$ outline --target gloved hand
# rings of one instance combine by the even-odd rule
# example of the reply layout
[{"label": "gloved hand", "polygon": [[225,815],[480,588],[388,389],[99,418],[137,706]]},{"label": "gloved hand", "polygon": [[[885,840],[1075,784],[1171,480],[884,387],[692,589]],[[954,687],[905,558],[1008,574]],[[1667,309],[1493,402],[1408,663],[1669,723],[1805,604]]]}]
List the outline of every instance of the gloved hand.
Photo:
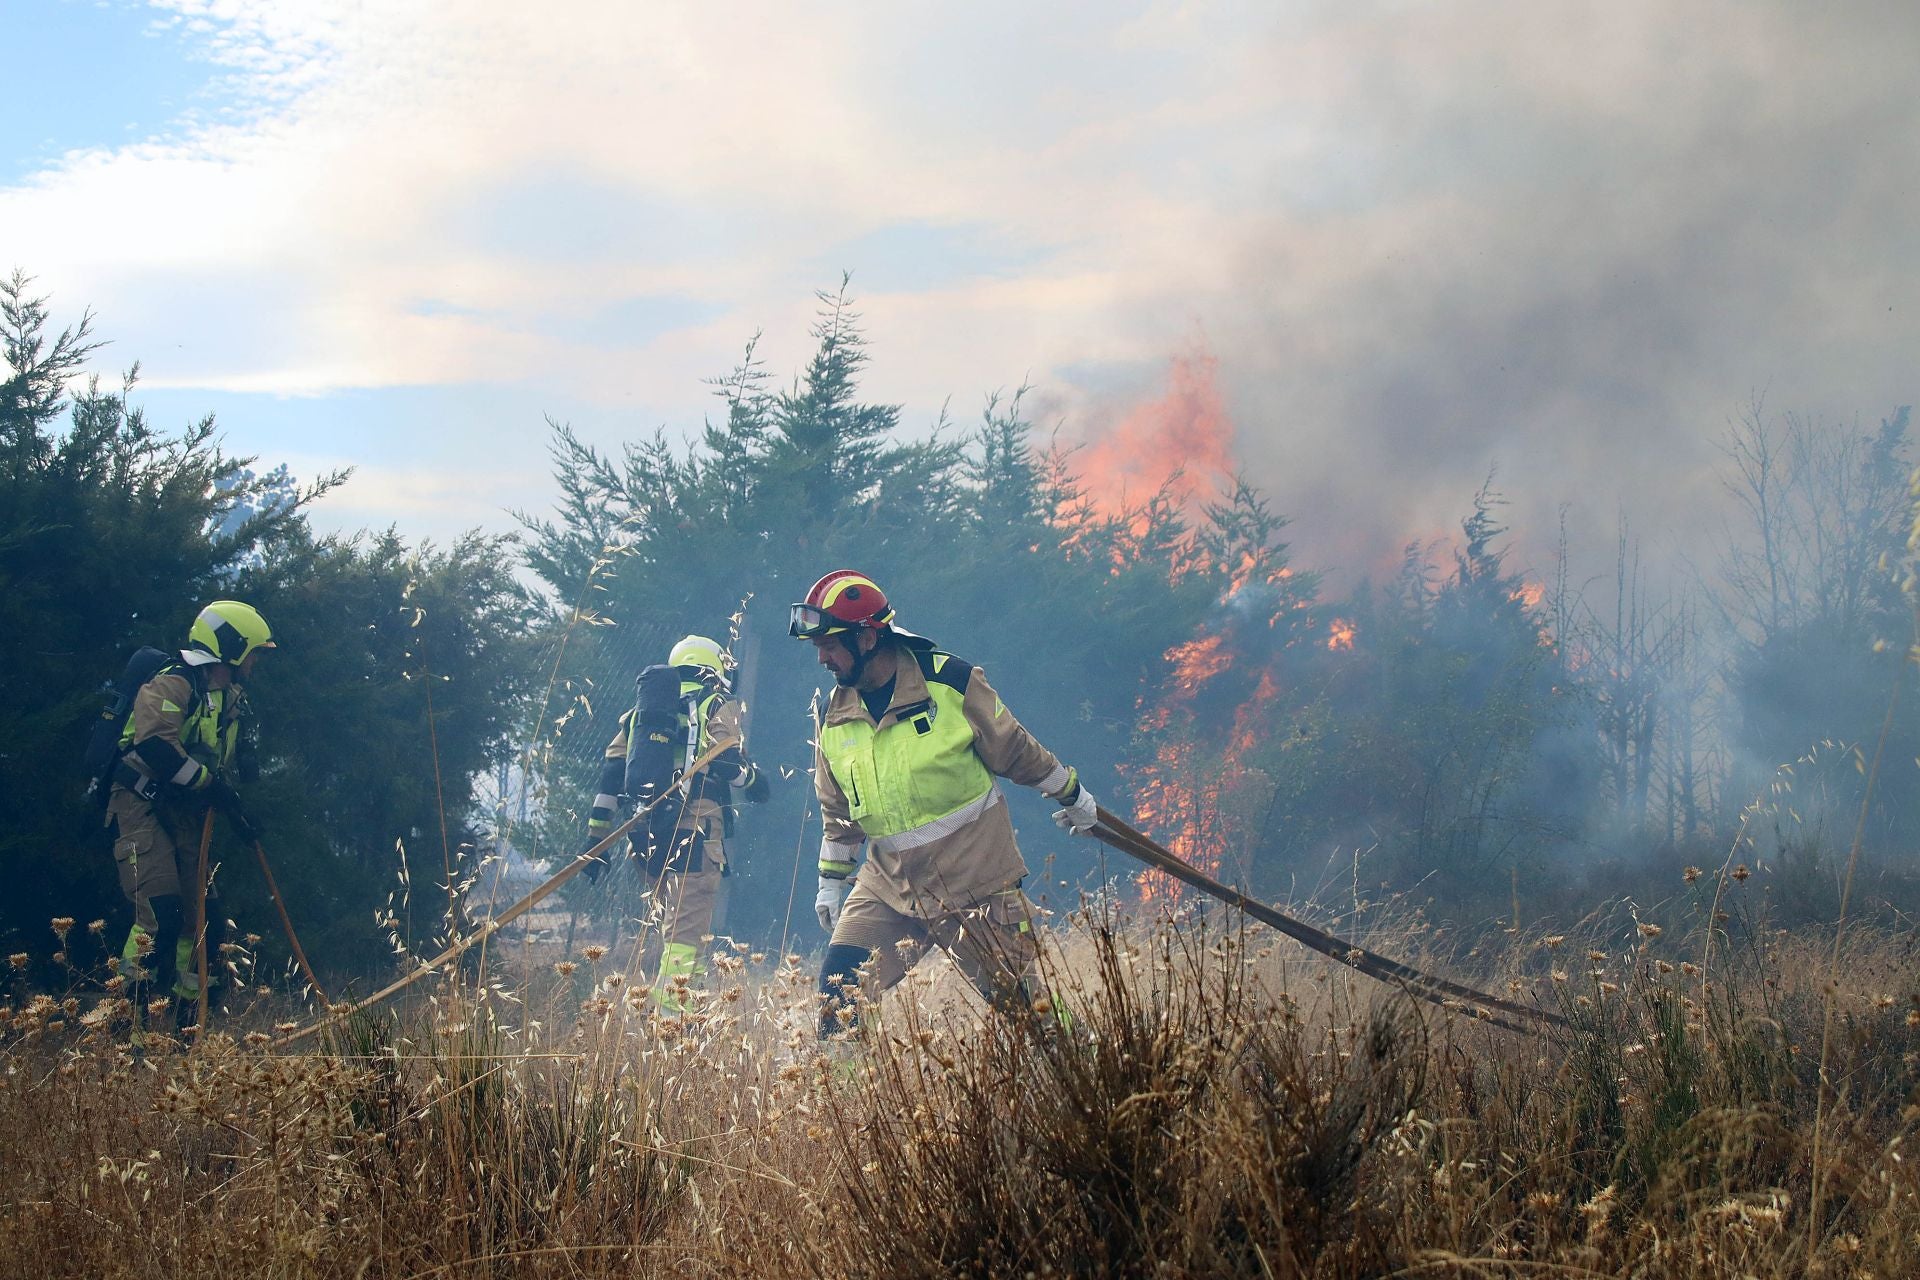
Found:
[{"label": "gloved hand", "polygon": [[1077,775],[1070,773],[1069,786],[1055,799],[1063,806],[1052,814],[1055,824],[1071,834],[1077,835],[1089,832],[1098,823],[1097,804],[1089,790],[1078,782]]},{"label": "gloved hand", "polygon": [[257,828],[247,814],[237,793],[223,777],[215,776],[208,783],[203,793],[211,806],[219,810],[232,824],[244,840],[250,843],[257,843],[259,839]]},{"label": "gloved hand", "polygon": [[744,799],[752,803],[763,803],[770,797],[770,783],[765,773],[757,765],[749,764],[747,777],[743,786]]},{"label": "gloved hand", "polygon": [[816,899],[816,914],[824,930],[831,934],[837,924],[853,884],[852,877],[831,877],[823,875],[819,877]]}]

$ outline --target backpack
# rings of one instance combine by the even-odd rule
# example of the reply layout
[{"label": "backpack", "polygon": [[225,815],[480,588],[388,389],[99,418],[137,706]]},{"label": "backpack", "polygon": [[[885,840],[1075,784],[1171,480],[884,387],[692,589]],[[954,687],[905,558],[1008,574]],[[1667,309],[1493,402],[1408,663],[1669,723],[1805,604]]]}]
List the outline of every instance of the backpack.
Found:
[{"label": "backpack", "polygon": [[103,698],[101,710],[93,722],[81,759],[82,776],[88,780],[87,798],[96,806],[104,808],[112,783],[112,775],[121,758],[121,740],[135,698],[142,687],[164,668],[176,661],[176,656],[150,646],[142,646],[132,654],[118,678],[104,682],[99,691]]},{"label": "backpack", "polygon": [[[629,737],[624,792],[643,806],[674,786],[685,763],[680,724],[683,708],[679,669],[659,663],[642,670],[636,680],[636,703]],[[671,861],[676,870],[697,871],[701,865],[697,832],[685,840],[685,849],[671,846],[684,807],[684,797],[672,793],[648,814],[645,835],[634,832],[634,843],[649,874],[658,874]],[[688,716],[694,733],[698,733],[697,716]]]}]

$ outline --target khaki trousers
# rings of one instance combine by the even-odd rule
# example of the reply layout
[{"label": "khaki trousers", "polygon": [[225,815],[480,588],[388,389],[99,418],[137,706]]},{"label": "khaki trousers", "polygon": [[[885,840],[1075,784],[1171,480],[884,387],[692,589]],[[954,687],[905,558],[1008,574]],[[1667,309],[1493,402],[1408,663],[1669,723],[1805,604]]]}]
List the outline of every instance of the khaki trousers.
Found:
[{"label": "khaki trousers", "polygon": [[[192,915],[198,896],[198,830],[193,831],[190,843],[182,833],[187,819],[163,815],[153,804],[124,789],[115,786],[108,801],[108,824],[114,835],[113,853],[121,889],[134,908],[136,925],[150,934],[157,928],[150,899],[172,894],[180,897],[186,928],[193,930]],[[217,898],[210,886],[210,901]]]},{"label": "khaki trousers", "polygon": [[722,876],[721,867],[709,857],[699,872],[666,872],[659,877],[648,892],[647,920],[660,943],[678,943],[699,946],[703,936],[710,934]]},{"label": "khaki trousers", "polygon": [[1039,910],[1017,886],[994,893],[962,910],[928,917],[907,914],[892,908],[857,882],[834,929],[830,944],[859,946],[872,952],[871,1000],[898,983],[929,949],[938,946],[984,998],[997,1005],[1017,995],[1036,997],[1042,992],[1037,973],[1039,943],[1035,925]]}]

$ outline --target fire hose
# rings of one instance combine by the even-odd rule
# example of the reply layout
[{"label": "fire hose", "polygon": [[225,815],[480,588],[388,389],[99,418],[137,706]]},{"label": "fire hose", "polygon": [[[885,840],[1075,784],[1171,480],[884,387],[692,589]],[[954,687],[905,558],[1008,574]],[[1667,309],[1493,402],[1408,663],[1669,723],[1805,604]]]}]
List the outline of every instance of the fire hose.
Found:
[{"label": "fire hose", "polygon": [[[197,1026],[206,1027],[210,982],[209,970],[207,914],[211,870],[209,858],[215,813],[210,807],[205,815],[198,855],[196,906]],[[260,840],[251,834],[247,836],[295,959],[306,979],[324,1007],[332,1009],[332,1002],[310,966],[286,908]]]},{"label": "fire hose", "polygon": [[252,847],[291,949],[300,969],[324,1008],[331,1009],[334,1005],[314,972],[295,931],[260,841],[256,838],[252,842]]},{"label": "fire hose", "polygon": [[1442,1007],[1467,1012],[1479,1020],[1519,1034],[1538,1034],[1543,1026],[1566,1029],[1569,1022],[1557,1013],[1509,1001],[1422,971],[1299,921],[1218,881],[1172,853],[1106,809],[1096,805],[1097,823],[1089,833],[1109,846],[1199,890],[1352,969]]},{"label": "fire hose", "polygon": [[704,771],[719,754],[738,743],[738,738],[726,737],[716,741],[695,760],[677,782],[637,809],[629,818],[503,912],[493,915],[477,931],[455,941],[451,946],[410,973],[359,1001],[334,1004],[321,1018],[303,1028],[286,1033],[272,1043],[274,1048],[283,1048],[313,1036],[347,1016],[380,1003],[451,962],[528,911],[585,868],[674,793],[688,794],[693,778]]}]

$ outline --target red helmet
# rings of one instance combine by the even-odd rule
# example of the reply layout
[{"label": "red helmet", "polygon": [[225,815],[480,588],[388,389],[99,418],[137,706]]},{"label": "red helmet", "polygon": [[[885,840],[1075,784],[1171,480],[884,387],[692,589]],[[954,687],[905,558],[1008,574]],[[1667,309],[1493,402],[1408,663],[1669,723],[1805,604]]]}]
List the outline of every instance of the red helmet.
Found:
[{"label": "red helmet", "polygon": [[818,580],[808,592],[805,601],[790,606],[789,634],[793,637],[811,639],[862,628],[878,630],[891,623],[893,612],[883,590],[870,577],[853,570],[842,569],[831,572]]}]

